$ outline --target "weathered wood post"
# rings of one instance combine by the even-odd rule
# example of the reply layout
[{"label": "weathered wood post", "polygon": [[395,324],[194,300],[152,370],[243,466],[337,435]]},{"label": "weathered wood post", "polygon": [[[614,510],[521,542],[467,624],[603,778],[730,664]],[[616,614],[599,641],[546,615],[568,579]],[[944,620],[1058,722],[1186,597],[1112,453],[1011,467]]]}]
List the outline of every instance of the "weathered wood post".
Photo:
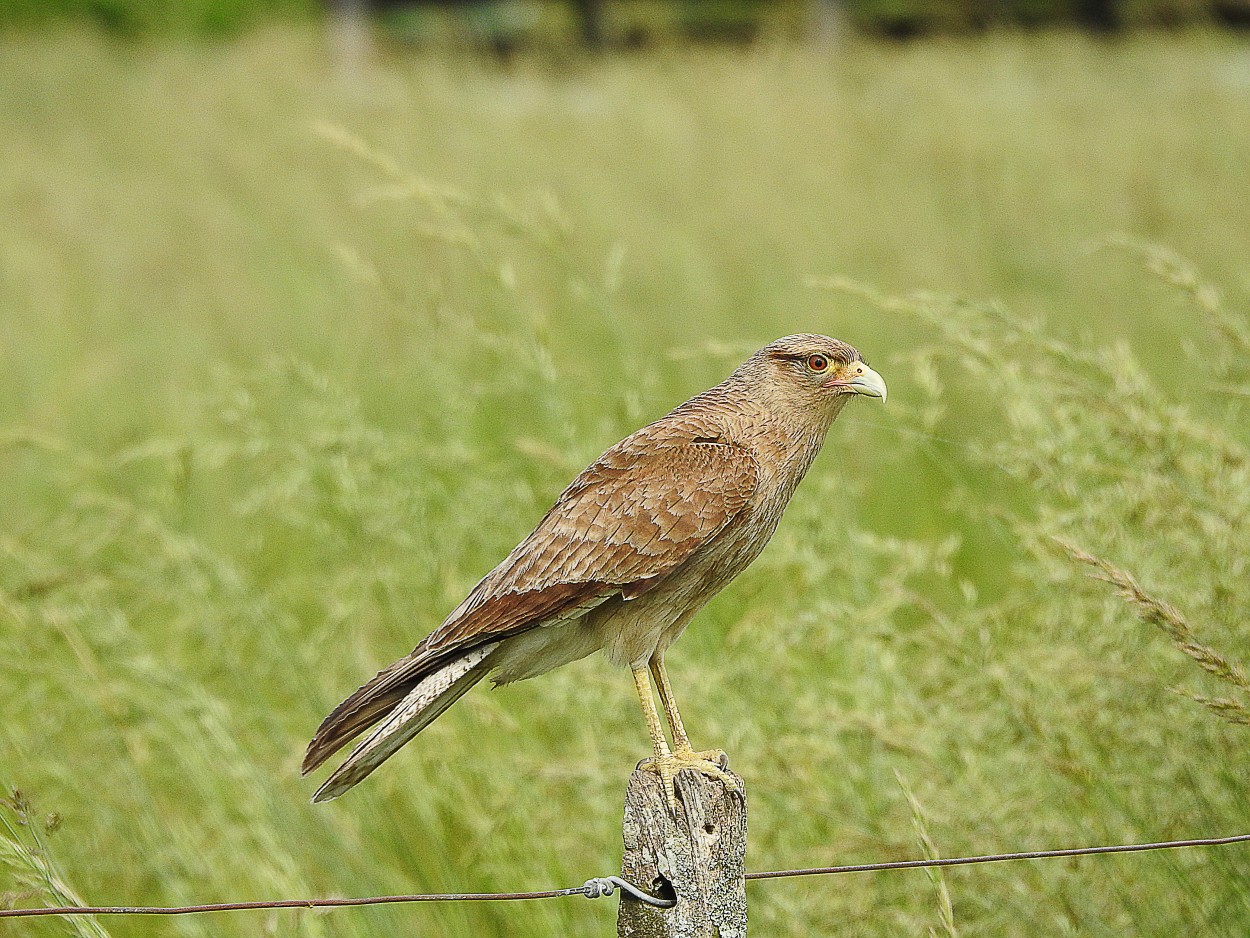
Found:
[{"label": "weathered wood post", "polygon": [[733,774],[739,789],[731,792],[723,782],[711,779],[688,769],[677,775],[677,816],[673,815],[658,775],[636,768],[628,782],[623,825],[624,843],[622,877],[650,894],[677,899],[674,908],[654,908],[622,893],[618,915],[618,935],[627,938],[746,938],[747,910],[745,897],[746,801],[742,780]]}]

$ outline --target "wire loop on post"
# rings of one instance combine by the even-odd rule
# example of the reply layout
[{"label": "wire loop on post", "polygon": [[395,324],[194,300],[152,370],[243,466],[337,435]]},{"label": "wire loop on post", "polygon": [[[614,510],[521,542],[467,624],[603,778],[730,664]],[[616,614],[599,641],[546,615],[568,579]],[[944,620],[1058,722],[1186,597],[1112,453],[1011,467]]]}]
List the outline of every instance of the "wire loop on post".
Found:
[{"label": "wire loop on post", "polygon": [[664,899],[647,894],[619,876],[608,876],[588,879],[583,887],[586,897],[591,899],[611,896],[617,887],[634,898],[648,905],[658,908],[670,908],[676,905],[676,900]]}]

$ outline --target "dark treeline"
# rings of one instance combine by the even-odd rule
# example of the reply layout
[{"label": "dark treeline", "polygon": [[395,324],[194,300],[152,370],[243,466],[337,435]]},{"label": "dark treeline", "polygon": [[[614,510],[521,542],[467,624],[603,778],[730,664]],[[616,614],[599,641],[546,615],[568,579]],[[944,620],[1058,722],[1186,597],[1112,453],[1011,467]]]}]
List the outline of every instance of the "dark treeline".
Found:
[{"label": "dark treeline", "polygon": [[747,40],[767,30],[793,33],[822,30],[835,22],[866,32],[896,38],[1007,27],[1022,28],[1069,24],[1104,32],[1143,27],[1213,24],[1250,27],[1250,0],[174,0],[0,0],[0,27],[29,28],[63,20],[82,20],[119,33],[231,34],[275,17],[315,17],[336,6],[370,7],[385,19],[405,15],[417,19],[430,10],[459,10],[482,21],[512,24],[501,28],[552,32],[544,10],[557,12],[558,32],[592,45],[633,44],[664,38]]}]

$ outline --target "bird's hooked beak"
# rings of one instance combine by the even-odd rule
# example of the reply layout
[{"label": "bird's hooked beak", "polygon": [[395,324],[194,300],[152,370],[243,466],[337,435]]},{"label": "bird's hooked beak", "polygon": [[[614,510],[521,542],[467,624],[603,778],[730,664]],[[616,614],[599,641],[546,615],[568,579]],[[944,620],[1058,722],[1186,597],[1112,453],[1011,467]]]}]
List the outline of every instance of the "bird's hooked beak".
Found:
[{"label": "bird's hooked beak", "polygon": [[881,399],[884,403],[887,396],[887,386],[881,375],[862,362],[855,362],[847,371],[835,378],[825,382],[824,386],[830,388],[841,388],[845,389],[844,393],[853,393]]}]

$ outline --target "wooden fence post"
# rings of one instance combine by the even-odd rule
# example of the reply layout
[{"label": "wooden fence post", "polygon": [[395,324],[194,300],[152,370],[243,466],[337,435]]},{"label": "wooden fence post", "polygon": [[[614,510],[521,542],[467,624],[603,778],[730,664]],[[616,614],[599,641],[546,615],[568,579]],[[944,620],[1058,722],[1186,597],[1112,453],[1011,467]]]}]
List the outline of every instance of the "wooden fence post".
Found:
[{"label": "wooden fence post", "polygon": [[660,778],[652,772],[636,769],[629,778],[624,812],[622,877],[650,894],[678,900],[672,909],[654,908],[622,893],[618,915],[618,935],[627,938],[746,938],[747,912],[744,881],[747,820],[745,789],[737,775],[738,792],[728,790],[724,783],[685,769],[677,777],[678,810],[675,818],[665,797]]}]

